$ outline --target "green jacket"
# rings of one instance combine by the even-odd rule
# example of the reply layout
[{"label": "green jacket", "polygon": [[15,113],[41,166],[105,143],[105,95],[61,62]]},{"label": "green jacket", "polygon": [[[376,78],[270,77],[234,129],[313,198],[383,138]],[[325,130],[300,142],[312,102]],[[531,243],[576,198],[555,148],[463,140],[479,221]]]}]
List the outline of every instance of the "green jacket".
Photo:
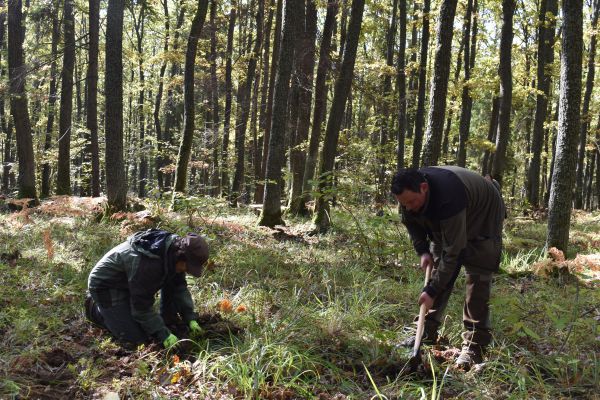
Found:
[{"label": "green jacket", "polygon": [[437,266],[430,282],[425,289],[432,297],[444,290],[457,269],[463,264],[489,272],[498,271],[501,254],[503,221],[506,214],[505,207],[499,190],[493,183],[476,173],[460,167],[445,166],[443,167],[426,167],[419,170],[425,175],[429,188],[426,201],[420,212],[412,212],[402,209],[403,222],[407,228],[416,251],[419,255],[430,252],[433,256]]},{"label": "green jacket", "polygon": [[192,297],[188,289],[184,273],[175,273],[175,246],[171,246],[179,237],[166,231],[151,230],[135,233],[125,241],[108,252],[93,268],[88,279],[88,288],[92,297],[101,307],[109,307],[124,303],[130,303],[132,316],[141,326],[148,335],[161,342],[168,337],[170,333],[162,318],[154,309],[155,294],[160,290],[166,288],[170,289],[177,309],[186,323],[196,318]]}]

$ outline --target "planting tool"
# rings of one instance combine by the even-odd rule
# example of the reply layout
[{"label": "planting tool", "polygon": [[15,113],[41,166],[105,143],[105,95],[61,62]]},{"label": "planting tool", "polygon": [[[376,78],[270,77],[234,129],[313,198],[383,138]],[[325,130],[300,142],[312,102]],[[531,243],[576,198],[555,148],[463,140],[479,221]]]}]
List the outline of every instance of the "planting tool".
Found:
[{"label": "planting tool", "polygon": [[[411,357],[404,367],[401,371],[400,374],[412,373],[417,371],[422,364],[422,360],[421,356],[420,347],[424,329],[425,321],[425,317],[428,310],[427,309],[425,304],[421,304],[419,314],[416,333],[415,336],[415,341],[411,355]],[[428,284],[431,274],[431,266],[429,265],[426,270],[425,276],[425,280],[424,287]]]}]

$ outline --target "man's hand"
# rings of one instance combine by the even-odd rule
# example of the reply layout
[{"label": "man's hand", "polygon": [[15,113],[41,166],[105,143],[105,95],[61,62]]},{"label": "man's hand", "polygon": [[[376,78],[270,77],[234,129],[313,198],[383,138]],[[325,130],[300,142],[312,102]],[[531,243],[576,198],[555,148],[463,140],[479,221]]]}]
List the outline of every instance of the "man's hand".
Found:
[{"label": "man's hand", "polygon": [[432,255],[429,253],[425,253],[421,255],[420,262],[420,266],[423,271],[426,271],[427,267],[430,266],[433,268],[434,264]]},{"label": "man's hand", "polygon": [[426,292],[422,292],[419,298],[418,303],[420,305],[426,304],[425,305],[428,311],[429,310],[433,307],[434,299]]},{"label": "man's hand", "polygon": [[204,330],[200,327],[197,321],[193,320],[189,322],[189,327],[191,336],[193,337],[197,337],[202,335],[203,333],[204,335]]},{"label": "man's hand", "polygon": [[175,335],[171,333],[163,342],[163,347],[164,345],[165,349],[169,349],[175,345],[178,341],[179,340]]}]

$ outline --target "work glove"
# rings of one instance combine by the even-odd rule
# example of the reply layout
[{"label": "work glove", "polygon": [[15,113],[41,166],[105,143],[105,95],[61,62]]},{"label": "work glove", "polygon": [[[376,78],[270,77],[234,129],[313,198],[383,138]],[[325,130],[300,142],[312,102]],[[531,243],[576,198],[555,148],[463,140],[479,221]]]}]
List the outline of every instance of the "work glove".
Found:
[{"label": "work glove", "polygon": [[190,333],[192,337],[196,337],[201,336],[204,332],[204,331],[199,325],[197,321],[193,320],[189,322],[189,325]]},{"label": "work glove", "polygon": [[171,333],[163,342],[163,346],[167,349],[171,348],[172,347],[177,343],[179,339],[173,334]]}]

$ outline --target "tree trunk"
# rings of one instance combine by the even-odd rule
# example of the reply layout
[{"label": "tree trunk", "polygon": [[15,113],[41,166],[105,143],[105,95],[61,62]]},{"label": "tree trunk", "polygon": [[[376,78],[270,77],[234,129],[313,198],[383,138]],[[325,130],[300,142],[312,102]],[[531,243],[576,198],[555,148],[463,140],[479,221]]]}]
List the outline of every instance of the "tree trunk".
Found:
[{"label": "tree trunk", "polygon": [[597,0],[595,2],[591,25],[591,36],[590,45],[588,53],[587,74],[584,98],[583,97],[581,124],[577,160],[577,167],[575,193],[575,201],[574,208],[579,209],[583,208],[584,175],[584,161],[586,152],[587,138],[587,133],[591,119],[591,115],[589,115],[589,108],[594,84],[596,47],[597,41],[596,31],[599,12],[600,8]]},{"label": "tree trunk", "polygon": [[219,135],[219,127],[220,123],[219,114],[219,87],[217,77],[217,41],[216,37],[217,29],[216,21],[217,1],[213,0],[211,3],[210,14],[210,86],[210,101],[212,121],[211,128],[212,135],[213,157],[211,180],[211,195],[215,197],[220,193],[221,189],[219,163],[220,150]]},{"label": "tree trunk", "polygon": [[292,179],[289,200],[289,211],[292,215],[305,214],[307,213],[304,200],[302,202],[303,185],[303,181],[307,155],[305,148],[305,144],[307,140],[310,127],[310,115],[312,99],[312,92],[314,75],[315,53],[315,44],[317,28],[317,11],[314,0],[307,0],[306,5],[306,14],[303,34],[300,41],[299,54],[296,56],[298,64],[297,72],[299,84],[299,107],[295,142],[290,155],[291,171]]},{"label": "tree trunk", "polygon": [[333,171],[340,129],[348,96],[350,92],[363,16],[365,0],[353,0],[346,42],[339,76],[336,80],[333,98],[325,135],[323,151],[319,171],[318,195],[316,199],[314,224],[318,231],[323,232],[330,227],[329,210],[329,203],[333,179]]},{"label": "tree trunk", "polygon": [[464,80],[461,97],[461,112],[459,126],[459,141],[457,155],[457,166],[466,167],[467,148],[467,144],[469,137],[470,124],[471,120],[472,100],[470,93],[470,74],[471,70],[474,66],[476,49],[477,21],[477,9],[478,5],[477,0],[469,0],[467,4],[467,9],[465,17],[465,24],[467,28],[465,27]]},{"label": "tree trunk", "polygon": [[434,69],[430,94],[430,104],[428,118],[428,125],[426,135],[426,141],[423,152],[423,165],[437,165],[440,156],[441,148],[442,134],[444,127],[446,103],[451,55],[451,48],[453,33],[453,26],[457,0],[444,0],[440,9],[440,15],[437,30],[437,42],[434,65]]},{"label": "tree trunk", "polygon": [[139,136],[139,179],[138,196],[143,199],[146,195],[146,189],[148,170],[146,153],[149,149],[150,145],[145,137],[145,130],[146,122],[144,110],[145,97],[145,79],[143,46],[144,40],[145,21],[146,11],[146,2],[139,3],[140,10],[138,15],[135,14],[136,5],[132,4],[130,6],[136,38],[136,49],[138,53],[138,63],[139,88],[137,108],[137,113]]},{"label": "tree trunk", "polygon": [[510,136],[510,123],[512,100],[512,68],[511,64],[512,54],[513,28],[513,17],[515,6],[515,0],[503,0],[502,4],[503,14],[503,22],[501,34],[500,53],[500,62],[498,72],[500,79],[500,99],[498,123],[498,129],[496,141],[496,148],[492,168],[492,175],[501,185],[503,182],[503,177],[504,173],[506,152]]},{"label": "tree trunk", "polygon": [[412,162],[412,168],[418,168],[420,163],[420,157],[423,138],[423,130],[425,110],[425,93],[427,82],[427,63],[429,36],[430,0],[424,0],[423,5],[423,17],[421,41],[421,49],[419,63],[419,83],[417,99],[417,108],[415,121],[413,147]]},{"label": "tree trunk", "polygon": [[536,97],[536,106],[531,144],[531,150],[532,158],[529,166],[527,187],[527,198],[531,206],[535,208],[539,207],[540,181],[540,173],[542,146],[544,137],[544,124],[546,121],[552,76],[549,67],[554,62],[554,52],[552,47],[555,25],[555,18],[557,14],[558,0],[542,0],[540,3],[538,37],[537,87],[538,93]]},{"label": "tree trunk", "polygon": [[105,160],[106,164],[106,178],[108,205],[114,210],[124,210],[126,206],[127,183],[123,155],[123,66],[122,47],[123,25],[124,3],[119,0],[109,0],[107,12],[106,40],[105,49],[106,56],[105,61],[105,126],[106,148]]},{"label": "tree trunk", "polygon": [[301,31],[301,23],[296,16],[300,14],[302,5],[299,1],[286,1],[283,34],[281,41],[281,50],[279,54],[278,66],[274,91],[274,97],[266,168],[265,173],[266,182],[263,199],[263,208],[259,220],[259,225],[272,227],[278,224],[284,224],[281,215],[281,192],[279,186],[279,182],[281,178],[281,171],[284,165],[284,145],[289,92],[289,84],[295,55],[294,50]]},{"label": "tree trunk", "polygon": [[[490,121],[488,130],[487,141],[491,143],[495,143],[495,139],[497,131],[499,107],[500,103],[500,98],[495,96],[492,101],[492,108],[490,117]],[[491,173],[491,163],[493,156],[492,152],[488,149],[485,149],[481,165],[482,167],[482,175],[487,175]]]},{"label": "tree trunk", "polygon": [[580,130],[580,119],[582,63],[582,30],[583,23],[582,12],[583,4],[582,0],[562,1],[562,15],[563,13],[560,86],[558,133],[556,145],[556,154],[549,205],[547,240],[547,247],[556,247],[566,253],[568,246],[569,232],[574,182],[573,178],[576,165],[577,141]]},{"label": "tree trunk", "polygon": [[222,148],[221,173],[222,196],[225,197],[229,196],[229,175],[228,171],[229,165],[228,161],[229,139],[231,115],[232,103],[232,62],[233,44],[235,24],[237,12],[236,8],[238,4],[234,1],[232,1],[229,20],[227,40],[225,80],[225,98],[224,121],[224,127]]},{"label": "tree trunk", "polygon": [[237,206],[237,202],[240,195],[245,171],[245,145],[246,131],[250,107],[251,94],[256,71],[257,62],[260,58],[262,43],[264,4],[263,0],[258,0],[258,11],[256,15],[256,38],[250,58],[248,62],[246,78],[239,86],[238,95],[238,108],[239,114],[236,119],[235,150],[236,148],[236,164],[233,182],[229,200],[230,205],[234,207]]},{"label": "tree trunk", "polygon": [[317,163],[322,124],[326,112],[327,104],[327,77],[331,64],[331,60],[330,53],[332,36],[335,24],[335,20],[339,6],[339,2],[335,1],[330,1],[327,6],[327,10],[322,35],[319,53],[319,59],[315,87],[315,94],[313,118],[303,179],[303,192],[301,208],[306,208],[306,204],[310,198],[310,193]]},{"label": "tree trunk", "polygon": [[208,7],[208,0],[198,0],[198,4],[196,12],[192,22],[188,39],[185,60],[184,83],[184,126],[177,161],[175,182],[174,185],[174,195],[173,199],[175,200],[175,192],[184,193],[186,189],[187,181],[187,172],[191,154],[191,150],[195,125],[194,77],[195,73],[194,69],[199,37],[201,33],[205,19]]},{"label": "tree trunk", "polygon": [[404,168],[404,143],[407,132],[407,109],[406,86],[406,71],[405,60],[407,21],[407,11],[406,0],[399,0],[399,35],[400,39],[398,55],[397,74],[398,98],[398,120],[397,143],[397,159],[396,166],[397,170]]},{"label": "tree trunk", "polygon": [[261,175],[257,178],[258,182],[256,189],[257,194],[255,202],[260,203],[264,201],[264,182],[266,173],[266,169],[269,149],[270,137],[273,115],[273,102],[275,89],[276,75],[278,68],[282,35],[282,18],[283,0],[277,0],[276,20],[275,25],[273,50],[269,81],[269,87],[266,106],[265,117],[265,129],[263,137],[263,145],[261,169]]},{"label": "tree trunk", "polygon": [[97,109],[98,65],[99,43],[100,0],[89,0],[89,37],[88,64],[86,80],[86,87],[87,91],[86,100],[86,127],[90,132],[90,137],[89,150],[91,161],[91,194],[94,198],[100,196],[100,166],[99,155],[98,132]]},{"label": "tree trunk", "polygon": [[70,147],[72,127],[73,85],[73,75],[75,59],[75,42],[73,4],[73,0],[65,0],[64,4],[63,19],[64,49],[63,66],[61,76],[61,95],[59,125],[59,136],[58,140],[59,148],[58,157],[57,178],[56,195],[71,195],[70,178]]},{"label": "tree trunk", "polygon": [[[52,137],[54,125],[56,95],[56,84],[57,64],[58,42],[60,37],[58,9],[53,7],[52,10],[52,32],[51,55],[52,60],[50,66],[50,72],[51,78],[49,86],[48,113],[44,146],[44,154],[47,155],[51,148],[52,144]],[[43,166],[42,171],[41,194],[42,199],[50,195],[50,175],[51,169],[50,164],[47,160]]]},{"label": "tree trunk", "polygon": [[[162,167],[164,166],[164,154],[163,156],[164,147],[160,117],[160,111],[164,87],[164,80],[167,64],[167,59],[165,58],[162,62],[159,72],[158,78],[159,82],[158,88],[154,104],[153,116],[154,128],[156,133],[157,149],[157,156],[155,162],[156,174],[158,186],[161,191],[164,190],[164,183]],[[163,53],[167,54],[169,50],[170,28],[170,22],[168,5],[168,1],[164,0],[163,3],[165,37],[163,47]]]},{"label": "tree trunk", "polygon": [[[9,191],[9,177],[11,173],[12,158],[11,149],[12,142],[11,137],[12,127],[9,131],[7,124],[7,120],[5,112],[5,96],[0,96],[0,132],[6,135],[4,143],[3,156],[2,187],[2,191],[5,193]],[[4,1],[0,0],[0,50],[3,52],[6,50],[6,29],[5,31],[6,23],[6,14]],[[4,53],[0,53],[0,79],[4,81],[6,74],[6,70],[1,62],[1,55]]]},{"label": "tree trunk", "polygon": [[18,187],[18,198],[34,198],[37,202],[35,171],[35,163],[30,123],[25,85],[26,69],[24,63],[23,44],[25,33],[25,26],[22,14],[22,0],[9,0],[8,7],[8,65],[9,71],[11,112],[15,126],[18,158],[19,164]]}]

